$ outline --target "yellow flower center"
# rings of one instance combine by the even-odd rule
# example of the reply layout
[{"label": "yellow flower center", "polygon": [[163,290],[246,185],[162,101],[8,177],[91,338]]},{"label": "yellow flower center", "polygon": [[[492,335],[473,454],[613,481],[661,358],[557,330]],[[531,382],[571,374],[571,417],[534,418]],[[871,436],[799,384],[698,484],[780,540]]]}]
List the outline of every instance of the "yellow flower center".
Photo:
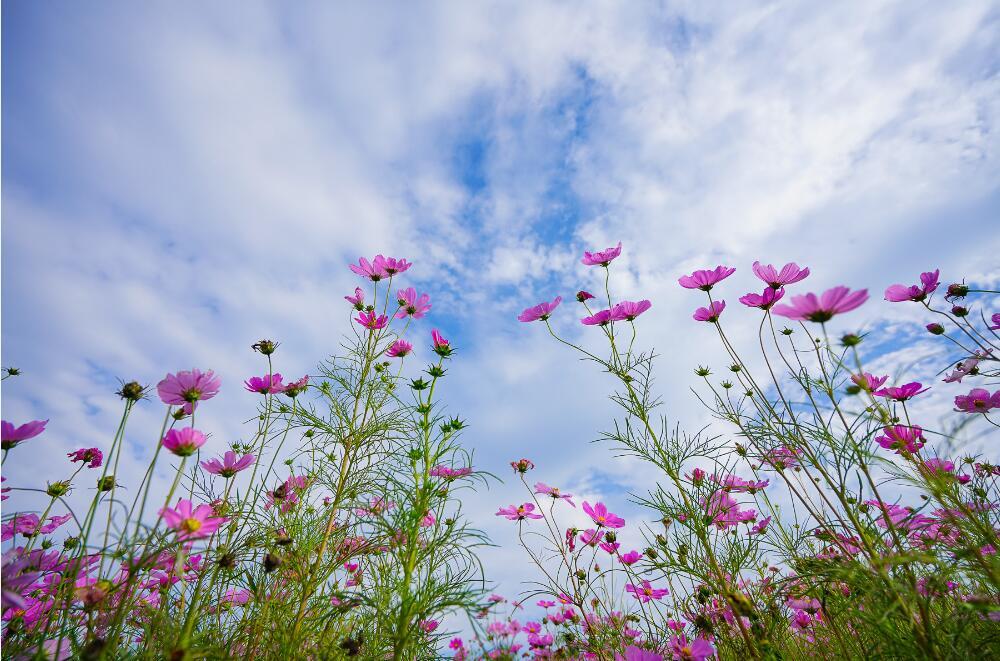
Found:
[{"label": "yellow flower center", "polygon": [[182,521],[181,526],[186,532],[191,533],[195,533],[202,527],[202,523],[199,519],[193,518],[189,518]]}]

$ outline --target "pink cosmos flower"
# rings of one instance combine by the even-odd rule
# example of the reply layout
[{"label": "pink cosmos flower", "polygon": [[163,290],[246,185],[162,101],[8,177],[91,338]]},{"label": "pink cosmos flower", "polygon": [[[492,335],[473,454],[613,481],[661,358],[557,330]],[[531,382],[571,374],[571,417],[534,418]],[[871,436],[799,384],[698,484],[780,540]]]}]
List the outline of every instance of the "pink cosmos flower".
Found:
[{"label": "pink cosmos flower", "polygon": [[247,391],[265,394],[277,392],[279,393],[284,390],[283,378],[280,373],[275,373],[252,377],[244,382]]},{"label": "pink cosmos flower", "polygon": [[877,377],[869,373],[854,374],[850,377],[853,383],[866,392],[874,392],[880,388],[887,381],[888,376]]},{"label": "pink cosmos flower", "polygon": [[614,306],[611,311],[611,317],[613,321],[632,321],[644,312],[651,308],[651,302],[648,300],[642,300],[637,302],[627,301],[621,301]]},{"label": "pink cosmos flower", "polygon": [[595,523],[600,527],[604,527],[616,529],[621,528],[625,525],[625,520],[610,512],[604,504],[599,502],[592,506],[587,501],[583,501],[582,507],[585,513],[590,516]]},{"label": "pink cosmos flower", "polygon": [[435,353],[443,357],[451,356],[452,351],[449,341],[443,337],[441,333],[436,329],[432,329],[432,337],[433,349]]},{"label": "pink cosmos flower", "polygon": [[716,323],[727,305],[724,300],[712,302],[709,307],[701,307],[697,309],[693,315],[693,320]]},{"label": "pink cosmos flower", "polygon": [[472,467],[467,467],[453,468],[441,465],[439,465],[432,468],[429,473],[432,476],[444,478],[445,480],[450,481],[471,475],[472,471]]},{"label": "pink cosmos flower", "polygon": [[181,371],[174,374],[169,374],[157,384],[158,395],[165,404],[181,406],[185,404],[191,404],[214,397],[219,392],[221,385],[221,379],[211,370],[203,372],[197,369],[193,369],[189,371]]},{"label": "pink cosmos flower", "polygon": [[898,454],[917,452],[925,443],[922,433],[922,428],[918,426],[894,425],[883,428],[884,435],[876,437],[875,441],[882,447],[894,451]]},{"label": "pink cosmos flower", "polygon": [[593,326],[604,326],[608,324],[612,321],[612,310],[609,309],[598,312],[591,316],[581,319],[581,323],[584,325]]},{"label": "pink cosmos flower", "polygon": [[615,661],[663,661],[663,657],[651,651],[630,644],[624,651],[624,655],[616,654]]},{"label": "pink cosmos flower", "polygon": [[771,520],[770,516],[763,519],[754,525],[751,529],[749,533],[751,535],[760,535],[764,533]]},{"label": "pink cosmos flower", "polygon": [[559,488],[549,486],[539,481],[535,486],[535,493],[548,495],[556,500],[560,499],[564,500],[573,507],[576,507],[572,499],[572,494],[565,494],[561,492]]},{"label": "pink cosmos flower", "polygon": [[409,316],[416,319],[422,318],[431,308],[430,297],[425,293],[418,296],[415,288],[411,287],[397,292],[397,301],[400,307],[395,316],[398,320]]},{"label": "pink cosmos flower", "polygon": [[739,510],[739,503],[724,491],[715,491],[708,499],[703,501],[706,513],[712,520],[717,529],[723,530],[741,523],[756,520],[756,510]]},{"label": "pink cosmos flower", "polygon": [[[579,290],[576,295],[576,300],[581,303],[583,303],[591,299],[595,298],[594,295],[589,292],[584,290]],[[1000,317],[1000,314],[995,316]]]},{"label": "pink cosmos flower", "polygon": [[615,555],[621,543],[615,542],[604,541],[599,546],[602,550],[611,555]]},{"label": "pink cosmos flower", "polygon": [[411,263],[407,262],[405,258],[399,258],[385,257],[383,263],[383,267],[387,275],[392,276],[402,273],[409,269],[412,265]]},{"label": "pink cosmos flower", "polygon": [[386,269],[386,262],[384,256],[378,254],[371,263],[364,257],[360,257],[358,265],[351,264],[349,267],[355,274],[363,276],[373,281],[377,282],[389,275]]},{"label": "pink cosmos flower", "polygon": [[990,330],[1000,330],[1000,313],[993,313],[991,316],[991,321],[992,325],[988,326]]},{"label": "pink cosmos flower", "polygon": [[378,315],[377,317],[374,311],[361,311],[355,321],[371,331],[382,330],[387,324],[389,318],[385,315]]},{"label": "pink cosmos flower", "polygon": [[43,432],[47,424],[48,420],[37,420],[26,423],[16,427],[10,422],[4,420],[0,422],[0,447],[5,450],[11,449],[24,441],[35,437]]},{"label": "pink cosmos flower", "polygon": [[176,507],[172,509],[167,507],[160,510],[160,514],[168,526],[178,532],[178,540],[190,540],[209,536],[230,519],[223,517],[216,517],[211,506],[204,503],[193,509],[193,504],[190,500],[180,499]]},{"label": "pink cosmos flower", "polygon": [[385,356],[394,358],[397,357],[401,358],[411,353],[413,348],[412,344],[407,341],[402,339],[398,339],[392,343],[386,351]]},{"label": "pink cosmos flower", "polygon": [[921,284],[909,286],[898,284],[891,285],[885,291],[885,300],[892,302],[912,301],[917,302],[923,301],[929,294],[936,290],[939,284],[939,269],[932,272],[925,272],[920,275]]},{"label": "pink cosmos flower", "polygon": [[192,454],[205,443],[207,439],[203,433],[193,428],[187,427],[179,429],[170,429],[162,439],[162,446],[177,456],[186,457]]},{"label": "pink cosmos flower", "polygon": [[239,457],[234,451],[226,451],[222,460],[215,458],[201,462],[201,466],[208,472],[214,474],[219,475],[227,479],[232,477],[237,473],[247,468],[255,463],[255,457],[252,453]]},{"label": "pink cosmos flower", "polygon": [[640,560],[642,556],[638,550],[632,550],[624,554],[619,555],[619,560],[622,564],[629,565],[634,564]]},{"label": "pink cosmos flower", "polygon": [[991,395],[987,390],[980,388],[971,389],[967,395],[960,395],[955,397],[955,411],[969,413],[986,413],[994,408],[1000,407],[1000,389]]},{"label": "pink cosmos flower", "polygon": [[683,276],[677,280],[681,286],[690,289],[699,289],[706,292],[711,290],[714,285],[728,277],[735,272],[735,268],[723,266],[718,266],[712,270],[699,270],[695,271],[690,275]]},{"label": "pink cosmos flower", "polygon": [[755,261],[752,267],[753,273],[773,290],[779,290],[785,285],[797,283],[806,278],[810,273],[809,268],[800,268],[794,262],[786,264],[778,272],[773,265],[762,265],[759,261]]},{"label": "pink cosmos flower", "polygon": [[356,287],[354,296],[347,296],[343,297],[357,310],[360,311],[364,309],[364,295],[363,291],[360,287]]},{"label": "pink cosmos flower", "polygon": [[659,600],[668,595],[670,591],[665,588],[661,589],[653,588],[649,580],[643,580],[639,586],[632,584],[627,584],[625,589],[642,603],[647,603],[652,600]]},{"label": "pink cosmos flower", "polygon": [[525,519],[540,519],[544,517],[540,514],[533,513],[535,508],[534,504],[529,503],[525,503],[519,506],[512,505],[505,508],[500,508],[495,516],[503,516],[509,520],[514,521],[519,521]]},{"label": "pink cosmos flower", "polygon": [[519,321],[526,323],[538,320],[544,321],[548,319],[552,313],[560,304],[562,300],[561,296],[557,296],[552,302],[542,302],[532,307],[527,308],[517,317]]},{"label": "pink cosmos flower", "polygon": [[83,463],[90,462],[89,468],[96,468],[102,466],[103,454],[99,448],[82,448],[71,452],[67,455],[73,463],[79,461]]},{"label": "pink cosmos flower", "polygon": [[620,255],[622,248],[622,244],[620,241],[617,246],[612,248],[608,248],[602,251],[592,253],[585,251],[581,262],[585,265],[591,266],[598,265],[606,267],[615,259]]},{"label": "pink cosmos flower", "polygon": [[977,350],[974,355],[960,362],[952,372],[943,379],[944,382],[949,383],[956,382],[961,383],[962,379],[977,371],[979,363],[983,360],[992,357],[992,350],[982,352]]},{"label": "pink cosmos flower", "polygon": [[930,388],[921,388],[922,384],[918,382],[911,382],[900,386],[883,388],[874,392],[875,395],[901,402],[906,401],[928,390]]},{"label": "pink cosmos flower", "polygon": [[722,478],[713,473],[711,477],[712,481],[720,485],[723,491],[734,493],[740,493],[747,492],[752,494],[767,487],[770,480],[754,481],[745,480],[735,475],[727,475]]},{"label": "pink cosmos flower", "polygon": [[952,478],[963,484],[967,483],[971,478],[967,475],[955,473],[955,467],[954,462],[938,458],[931,458],[923,461],[923,469],[929,475],[941,478]]},{"label": "pink cosmos flower", "polygon": [[287,396],[293,398],[305,391],[308,386],[310,376],[306,375],[301,378],[285,385],[282,392]]},{"label": "pink cosmos flower", "polygon": [[830,320],[836,315],[851,311],[861,306],[868,298],[867,289],[851,292],[849,288],[842,286],[838,286],[828,290],[818,297],[812,293],[791,297],[791,305],[778,305],[773,308],[774,313],[795,320],[823,323]]},{"label": "pink cosmos flower", "polygon": [[430,633],[436,630],[439,626],[439,622],[435,620],[422,620],[419,624],[420,629],[426,633]]},{"label": "pink cosmos flower", "polygon": [[715,655],[715,649],[709,641],[701,638],[696,638],[692,641],[688,641],[684,633],[671,638],[670,643],[670,650],[674,659],[688,661],[703,661]]},{"label": "pink cosmos flower", "polygon": [[588,529],[583,531],[578,535],[581,543],[588,546],[595,547],[604,539],[605,532],[603,531],[592,529]]},{"label": "pink cosmos flower", "polygon": [[749,307],[755,307],[764,310],[768,310],[778,301],[784,296],[785,289],[773,289],[768,287],[761,294],[749,293],[739,298],[740,302]]}]

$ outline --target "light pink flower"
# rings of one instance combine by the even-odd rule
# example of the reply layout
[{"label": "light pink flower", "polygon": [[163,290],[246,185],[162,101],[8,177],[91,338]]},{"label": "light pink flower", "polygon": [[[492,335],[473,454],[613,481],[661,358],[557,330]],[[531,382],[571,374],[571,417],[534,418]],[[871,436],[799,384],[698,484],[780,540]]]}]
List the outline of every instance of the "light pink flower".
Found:
[{"label": "light pink flower", "polygon": [[925,272],[920,275],[921,284],[909,286],[898,284],[891,285],[885,291],[885,300],[892,302],[912,301],[917,302],[923,301],[930,293],[936,290],[939,284],[939,269],[932,272]]},{"label": "light pink flower", "polygon": [[735,268],[723,266],[718,266],[712,270],[699,270],[695,271],[690,275],[683,276],[677,280],[682,287],[692,289],[699,289],[703,291],[710,291],[714,285],[728,277],[735,272]]},{"label": "light pink flower", "polygon": [[564,494],[558,488],[549,486],[539,481],[535,486],[535,494],[544,494],[549,496],[556,500],[560,499],[564,500],[569,504],[574,507],[576,507],[572,499],[572,494]]},{"label": "light pink flower", "polygon": [[723,300],[712,302],[709,307],[701,307],[697,309],[693,315],[693,320],[716,323],[724,310],[727,303]]},{"label": "light pink flower", "polygon": [[689,642],[683,633],[670,639],[670,650],[675,660],[692,661],[703,661],[715,655],[715,649],[709,641],[701,638],[696,638]]},{"label": "light pink flower", "polygon": [[615,259],[620,255],[622,248],[622,244],[620,241],[616,247],[608,248],[602,251],[592,253],[585,251],[581,262],[586,265],[600,265],[606,267]]},{"label": "light pink flower", "polygon": [[194,509],[191,500],[180,499],[175,508],[166,507],[160,510],[160,514],[168,526],[177,531],[179,540],[188,540],[206,537],[210,536],[230,519],[223,517],[215,517],[211,505],[203,504]]},{"label": "light pink flower", "polygon": [[385,355],[388,357],[404,357],[413,351],[412,344],[407,341],[402,339],[398,339],[392,343],[386,351]]},{"label": "light pink flower", "polygon": [[749,481],[732,474],[720,478],[718,475],[713,473],[711,477],[712,481],[719,485],[724,491],[732,493],[739,493],[748,492],[752,494],[767,487],[770,480],[754,481]]},{"label": "light pink flower", "polygon": [[357,310],[360,311],[364,309],[364,295],[363,291],[360,287],[356,287],[354,296],[347,296],[343,297]]},{"label": "light pink flower", "polygon": [[715,491],[708,499],[703,501],[706,513],[718,529],[723,530],[741,523],[756,520],[756,510],[740,510],[739,503],[724,491]]},{"label": "light pink flower", "polygon": [[640,585],[627,584],[625,589],[641,602],[646,603],[652,600],[659,600],[668,595],[670,591],[666,588],[660,589],[654,588],[648,580],[643,580]]},{"label": "light pink flower", "polygon": [[279,393],[284,390],[283,377],[279,372],[272,374],[266,374],[262,376],[254,376],[243,382],[247,391],[263,394],[274,393]]},{"label": "light pink flower", "polygon": [[764,310],[768,310],[778,301],[784,296],[785,289],[773,289],[768,287],[761,294],[749,293],[739,298],[740,302],[749,307],[755,307]]},{"label": "light pink flower", "polygon": [[252,454],[248,454],[240,457],[233,451],[225,452],[221,461],[216,458],[201,462],[201,466],[209,473],[216,474],[226,478],[231,478],[237,473],[245,469],[254,464],[256,457]]},{"label": "light pink flower", "polygon": [[293,398],[305,391],[309,382],[309,376],[307,374],[301,378],[285,385],[282,392],[287,396]]},{"label": "light pink flower", "polygon": [[495,516],[503,516],[509,520],[514,521],[519,521],[525,519],[540,519],[544,517],[540,514],[533,513],[535,506],[530,503],[525,503],[519,506],[512,505],[504,508],[500,508]]},{"label": "light pink flower", "polygon": [[632,550],[624,554],[619,555],[619,560],[622,564],[629,565],[634,564],[640,560],[642,556],[640,552],[636,550]]},{"label": "light pink flower", "polygon": [[36,437],[43,432],[47,424],[48,420],[37,420],[26,423],[16,427],[10,422],[4,420],[0,422],[0,445],[4,450],[8,450],[16,446],[23,441]]},{"label": "light pink flower", "polygon": [[873,392],[879,389],[887,381],[888,376],[877,377],[869,373],[854,374],[850,377],[853,383],[866,392]]},{"label": "light pink flower", "polygon": [[212,369],[202,373],[199,369],[193,369],[189,371],[181,371],[174,374],[169,374],[157,384],[158,395],[165,404],[183,406],[212,398],[219,392],[221,385],[221,379],[215,375]]},{"label": "light pink flower", "polygon": [[582,505],[583,511],[600,527],[604,527],[616,529],[621,528],[625,525],[625,520],[610,512],[604,504],[599,502],[592,506],[585,500]]},{"label": "light pink flower", "polygon": [[185,457],[191,455],[206,442],[207,439],[203,433],[191,427],[186,427],[179,429],[170,429],[162,439],[162,446],[177,456]]},{"label": "light pink flower", "polygon": [[591,316],[581,319],[581,323],[584,325],[593,326],[604,326],[608,324],[612,321],[612,310],[609,309],[600,311]]},{"label": "light pink flower", "polygon": [[956,382],[961,383],[962,379],[976,371],[980,362],[985,359],[992,357],[992,350],[986,351],[976,351],[974,355],[958,363],[955,369],[942,380],[948,383]]},{"label": "light pink flower", "polygon": [[425,293],[418,296],[415,288],[411,287],[397,292],[397,301],[400,307],[395,316],[398,320],[409,316],[416,319],[420,319],[431,309],[430,296]]},{"label": "light pink flower", "polygon": [[378,315],[377,317],[374,311],[361,311],[355,321],[371,331],[381,330],[388,324],[388,317],[385,315]]},{"label": "light pink flower", "polygon": [[774,313],[791,319],[821,323],[828,321],[836,315],[851,311],[861,306],[868,298],[867,290],[863,289],[852,293],[848,287],[838,286],[828,290],[818,297],[812,293],[791,297],[791,305],[778,305],[773,308]]},{"label": "light pink flower", "polygon": [[360,257],[358,265],[351,264],[349,267],[355,274],[365,277],[373,281],[377,282],[389,275],[386,269],[386,262],[385,257],[381,255],[377,255],[370,263],[365,257]]},{"label": "light pink flower", "polygon": [[651,302],[648,300],[642,300],[637,302],[627,301],[621,301],[614,306],[611,311],[611,317],[613,321],[632,321],[644,312],[651,308]]},{"label": "light pink flower", "polygon": [[527,308],[521,313],[517,317],[519,321],[527,323],[539,320],[544,321],[548,319],[552,313],[560,304],[562,300],[561,296],[557,296],[552,302],[542,302],[532,307]]},{"label": "light pink flower", "polygon": [[799,268],[796,263],[786,263],[779,272],[773,265],[762,265],[759,261],[755,261],[752,267],[753,273],[773,290],[778,290],[787,285],[799,282],[807,277],[810,273],[809,268]]}]

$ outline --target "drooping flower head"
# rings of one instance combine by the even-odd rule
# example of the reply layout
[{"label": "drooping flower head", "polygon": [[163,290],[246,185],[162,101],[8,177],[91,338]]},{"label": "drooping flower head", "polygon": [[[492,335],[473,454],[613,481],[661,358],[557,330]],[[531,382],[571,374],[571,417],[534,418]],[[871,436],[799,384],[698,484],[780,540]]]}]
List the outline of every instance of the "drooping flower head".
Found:
[{"label": "drooping flower head", "polygon": [[48,420],[43,421],[39,420],[31,421],[16,427],[10,422],[4,420],[0,422],[0,445],[4,450],[8,450],[16,446],[23,441],[36,437],[43,432],[47,424]]},{"label": "drooping flower head", "polygon": [[540,519],[544,517],[540,514],[534,513],[535,506],[531,503],[525,503],[519,506],[511,505],[507,507],[499,509],[495,516],[502,516],[512,521],[519,521],[525,519]]},{"label": "drooping flower head", "polygon": [[[579,290],[576,295],[576,300],[581,303],[583,303],[589,300],[594,298],[594,295],[589,292],[584,290]],[[1000,317],[1000,315],[996,316]]]},{"label": "drooping flower head", "polygon": [[701,307],[697,309],[693,315],[693,319],[697,321],[716,323],[720,317],[726,306],[726,302],[723,299],[718,301],[714,301],[707,307]]},{"label": "drooping flower head", "polygon": [[986,413],[995,408],[1000,407],[1000,390],[996,391],[992,395],[986,390],[982,388],[974,388],[966,395],[960,395],[955,397],[955,409],[957,412],[974,413]]},{"label": "drooping flower head", "polygon": [[191,427],[187,427],[179,429],[170,429],[162,439],[162,446],[177,456],[186,457],[192,454],[205,443],[207,439],[203,433]]},{"label": "drooping flower head", "polygon": [[599,502],[592,506],[587,501],[583,501],[582,507],[585,513],[600,527],[604,527],[616,529],[623,527],[626,523],[623,519],[614,514],[609,512],[607,508],[604,504]]},{"label": "drooping flower head", "polygon": [[632,321],[644,312],[651,308],[651,302],[648,300],[642,300],[637,302],[627,301],[622,301],[613,306],[611,313],[611,319],[614,321]]},{"label": "drooping flower head", "polygon": [[792,297],[790,305],[778,305],[773,308],[775,314],[796,320],[823,323],[830,320],[836,315],[851,311],[861,306],[868,298],[867,289],[851,292],[849,288],[842,286],[837,286],[826,291],[819,297],[812,293]]},{"label": "drooping flower head", "polygon": [[222,525],[227,522],[228,518],[214,516],[214,509],[209,505],[203,504],[195,508],[190,500],[181,499],[175,508],[166,507],[160,510],[160,514],[167,525],[177,531],[179,540],[191,540],[210,536]]},{"label": "drooping flower head", "polygon": [[892,450],[898,454],[908,453],[912,454],[920,450],[925,443],[921,426],[893,425],[883,428],[883,435],[876,437],[875,441],[883,448]]},{"label": "drooping flower head", "polygon": [[385,354],[388,357],[397,357],[401,358],[411,353],[413,348],[412,344],[405,340],[401,339],[397,339],[390,345]]},{"label": "drooping flower head", "polygon": [[714,285],[728,277],[735,272],[735,268],[723,266],[718,266],[714,269],[710,270],[699,270],[695,271],[690,275],[683,276],[677,280],[681,286],[690,289],[699,289],[703,291],[710,291]]},{"label": "drooping flower head", "polygon": [[221,385],[221,379],[211,370],[204,372],[198,369],[193,369],[189,371],[181,371],[174,374],[169,374],[157,384],[157,392],[164,404],[182,406],[186,404],[192,404],[212,398],[219,392]]},{"label": "drooping flower head", "polygon": [[892,302],[897,302],[910,301],[919,302],[925,300],[928,295],[937,289],[939,282],[939,270],[921,273],[920,277],[921,285],[906,286],[901,284],[895,284],[888,287],[885,291],[885,300]]},{"label": "drooping flower head", "polygon": [[307,389],[309,382],[309,376],[305,375],[299,379],[285,385],[282,392],[287,396],[292,398],[296,397]]},{"label": "drooping flower head", "polygon": [[408,316],[416,319],[420,319],[431,309],[430,296],[426,293],[418,295],[414,287],[411,287],[397,292],[397,301],[400,307],[395,316],[398,319],[402,319]]},{"label": "drooping flower head", "polygon": [[851,381],[862,390],[868,392],[874,392],[880,388],[887,381],[888,376],[877,377],[869,373],[863,373],[859,374],[851,375]]},{"label": "drooping flower head", "polygon": [[556,308],[562,303],[562,296],[558,296],[550,302],[541,302],[534,306],[527,308],[521,313],[517,317],[519,321],[526,323],[538,320],[544,321],[548,319]]},{"label": "drooping flower head", "polygon": [[581,262],[585,265],[591,266],[598,265],[606,267],[615,259],[620,255],[622,248],[622,244],[620,241],[617,246],[608,248],[602,251],[592,253],[585,251]]},{"label": "drooping flower head", "polygon": [[226,451],[221,461],[217,458],[213,458],[209,460],[201,462],[201,465],[207,472],[218,475],[228,479],[234,476],[239,472],[247,468],[255,463],[255,456],[252,454],[248,454],[241,457],[233,451]]},{"label": "drooping flower head", "polygon": [[381,330],[388,324],[388,317],[385,315],[378,315],[377,317],[374,311],[361,311],[355,321],[364,327],[371,331]]},{"label": "drooping flower head", "polygon": [[583,325],[594,326],[605,326],[612,322],[612,310],[608,309],[597,312],[592,317],[591,315],[580,320]]},{"label": "drooping flower head", "polygon": [[912,382],[899,386],[889,387],[878,390],[873,394],[886,398],[901,402],[906,401],[928,390],[929,388],[922,388],[922,384],[918,382]]},{"label": "drooping flower head", "polygon": [[345,296],[344,298],[358,311],[364,310],[364,293],[360,287],[356,287],[354,296]]},{"label": "drooping flower head", "polygon": [[263,394],[276,393],[281,393],[284,389],[283,378],[280,373],[275,373],[271,374],[266,374],[262,376],[254,376],[243,382],[247,391]]},{"label": "drooping flower head", "polygon": [[779,271],[772,265],[762,265],[759,261],[755,261],[752,266],[752,270],[755,275],[772,289],[777,290],[787,285],[799,282],[807,277],[810,273],[809,268],[800,268],[795,262],[785,264]]},{"label": "drooping flower head", "polygon": [[72,462],[76,462],[89,463],[89,468],[96,468],[102,466],[103,454],[99,448],[82,448],[71,452],[67,455]]},{"label": "drooping flower head", "polygon": [[768,287],[761,294],[749,293],[739,298],[740,302],[749,307],[755,307],[764,310],[768,310],[778,301],[784,296],[785,289],[775,289]]},{"label": "drooping flower head", "polygon": [[432,329],[432,340],[434,352],[440,356],[445,357],[450,356],[453,351],[448,340],[444,338],[442,334],[436,329]]}]

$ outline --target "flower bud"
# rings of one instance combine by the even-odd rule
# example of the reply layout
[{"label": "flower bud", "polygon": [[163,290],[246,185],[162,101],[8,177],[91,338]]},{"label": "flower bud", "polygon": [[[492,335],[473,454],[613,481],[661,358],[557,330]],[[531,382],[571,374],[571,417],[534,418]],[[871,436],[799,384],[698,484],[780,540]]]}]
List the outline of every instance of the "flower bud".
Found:
[{"label": "flower bud", "polygon": [[114,489],[116,485],[115,479],[115,475],[108,475],[98,480],[97,484],[99,491],[104,492],[108,492]]},{"label": "flower bud", "polygon": [[584,290],[582,290],[577,292],[576,297],[577,301],[582,303],[586,301],[594,298],[594,295]]},{"label": "flower bud", "polygon": [[927,331],[933,335],[941,335],[945,333],[945,328],[941,324],[937,323],[931,323],[926,325]]},{"label": "flower bud", "polygon": [[841,341],[842,346],[847,347],[852,347],[856,346],[861,343],[863,337],[853,333],[849,333],[842,336]]},{"label": "flower bud", "polygon": [[948,299],[965,297],[969,293],[969,289],[967,285],[958,283],[953,283],[948,286],[946,296]]},{"label": "flower bud", "polygon": [[262,354],[263,355],[268,356],[274,353],[278,345],[278,344],[270,340],[263,339],[250,346],[253,350]]},{"label": "flower bud", "polygon": [[968,309],[962,306],[956,305],[952,307],[951,313],[960,318],[967,316],[969,312]]},{"label": "flower bud", "polygon": [[70,489],[70,481],[58,481],[48,484],[46,492],[48,495],[54,498],[65,495]]},{"label": "flower bud", "polygon": [[77,548],[80,542],[80,538],[76,536],[72,536],[65,539],[63,544],[63,548],[67,550],[71,550]]},{"label": "flower bud", "polygon": [[146,387],[135,381],[131,381],[127,383],[124,383],[116,394],[117,394],[123,399],[135,402],[141,399],[145,396]]},{"label": "flower bud", "polygon": [[522,458],[522,459],[516,462],[511,462],[511,465],[515,472],[523,474],[534,468],[536,466],[530,460]]}]

